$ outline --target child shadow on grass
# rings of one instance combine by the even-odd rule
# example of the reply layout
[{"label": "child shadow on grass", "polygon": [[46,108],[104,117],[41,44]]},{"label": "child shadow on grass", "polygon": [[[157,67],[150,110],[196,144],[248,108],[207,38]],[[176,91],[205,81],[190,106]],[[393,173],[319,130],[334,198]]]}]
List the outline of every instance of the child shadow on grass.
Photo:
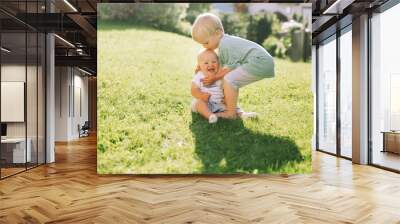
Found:
[{"label": "child shadow on grass", "polygon": [[192,112],[192,121],[190,125],[195,141],[195,152],[198,157],[203,163],[203,168],[202,173],[214,174],[217,173],[264,173],[279,172],[291,163],[298,163],[304,160],[295,142],[287,137],[281,137],[255,132],[246,128],[241,119],[233,120],[225,120],[221,119],[215,124],[210,124],[198,114]]}]

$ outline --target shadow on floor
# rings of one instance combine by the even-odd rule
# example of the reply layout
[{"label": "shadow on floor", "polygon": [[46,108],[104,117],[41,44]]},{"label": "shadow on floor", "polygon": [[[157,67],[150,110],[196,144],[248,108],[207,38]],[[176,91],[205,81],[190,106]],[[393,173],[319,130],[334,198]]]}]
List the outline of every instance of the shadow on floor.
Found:
[{"label": "shadow on floor", "polygon": [[275,136],[262,133],[256,133],[250,130],[245,127],[242,120],[220,120],[215,124],[211,124],[199,115],[192,113],[192,121],[190,128],[195,139],[195,152],[198,157],[203,163],[203,173],[263,173],[278,172],[285,167],[291,162],[299,162],[303,161],[302,155],[294,141],[286,137]]}]

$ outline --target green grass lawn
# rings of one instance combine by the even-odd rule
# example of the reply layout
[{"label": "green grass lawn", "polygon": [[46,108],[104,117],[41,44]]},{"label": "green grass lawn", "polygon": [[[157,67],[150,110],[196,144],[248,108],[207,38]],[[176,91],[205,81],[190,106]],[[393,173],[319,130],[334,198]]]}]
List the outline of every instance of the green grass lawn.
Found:
[{"label": "green grass lawn", "polygon": [[196,60],[196,54],[201,47],[191,39],[177,34],[113,23],[99,21],[98,28],[98,155],[98,170],[99,174],[135,173],[139,174],[158,173],[298,173],[311,173],[311,163],[312,106],[311,79],[311,63],[295,63],[285,60],[276,59],[276,77],[246,86],[240,90],[240,106],[247,111],[259,112],[259,120],[251,120],[219,121],[211,126],[204,118],[190,112],[190,87]]}]

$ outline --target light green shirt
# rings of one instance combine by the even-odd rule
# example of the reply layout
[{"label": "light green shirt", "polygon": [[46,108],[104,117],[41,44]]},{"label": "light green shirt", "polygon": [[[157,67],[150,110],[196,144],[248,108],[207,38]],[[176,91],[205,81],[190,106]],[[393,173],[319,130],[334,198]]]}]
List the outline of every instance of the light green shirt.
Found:
[{"label": "light green shirt", "polygon": [[272,57],[263,47],[256,43],[239,37],[224,34],[220,41],[218,53],[220,63],[223,67],[227,67],[230,69],[234,69],[240,66],[246,71],[250,74],[261,77],[273,77],[275,72],[274,71],[274,61]]}]

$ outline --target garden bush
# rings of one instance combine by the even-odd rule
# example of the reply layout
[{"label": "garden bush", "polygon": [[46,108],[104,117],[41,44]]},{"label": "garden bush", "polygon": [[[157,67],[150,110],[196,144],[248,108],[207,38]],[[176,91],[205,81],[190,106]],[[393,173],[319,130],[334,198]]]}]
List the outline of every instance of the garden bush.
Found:
[{"label": "garden bush", "polygon": [[305,51],[303,57],[303,61],[306,62],[311,60],[311,53],[312,43],[311,32],[305,32],[304,35],[305,35],[304,38],[304,47]]},{"label": "garden bush", "polygon": [[265,39],[271,35],[278,33],[280,30],[280,22],[277,16],[274,14],[258,13],[260,14],[249,15],[248,18],[248,24],[247,29],[246,27],[247,33],[246,38],[257,43],[261,45]]},{"label": "garden bush", "polygon": [[189,5],[186,11],[186,15],[185,20],[189,22],[192,25],[198,15],[202,13],[209,12],[211,7],[212,6],[208,3],[189,3]]},{"label": "garden bush", "polygon": [[125,20],[130,18],[134,15],[135,15],[139,7],[139,4],[134,4],[116,3],[109,4],[111,3],[109,3],[99,4],[99,18],[102,20]]},{"label": "garden bush", "polygon": [[142,25],[152,27],[158,29],[187,35],[188,31],[187,29],[187,25],[181,24],[183,19],[186,17],[186,9],[188,8],[188,4],[176,3],[154,4],[156,3],[138,3],[134,4],[118,3],[114,3],[110,4],[101,4],[99,8],[100,15],[100,19],[105,20],[127,20],[131,23],[137,25]]},{"label": "garden bush", "polygon": [[262,45],[272,56],[281,58],[285,58],[286,56],[287,49],[282,40],[283,39],[280,39],[275,36],[268,36],[270,37],[266,38]]},{"label": "garden bush", "polygon": [[248,19],[246,14],[220,14],[221,21],[224,27],[224,29],[225,33],[237,36],[244,38],[246,38],[247,34]]},{"label": "garden bush", "polygon": [[[304,35],[295,34],[294,30],[285,31],[281,30],[281,22],[287,20],[286,16],[275,13],[260,12],[256,14],[251,14],[245,13],[247,8],[240,6],[238,12],[233,14],[227,13],[223,13],[219,14],[225,30],[225,33],[241,37],[255,42],[265,47],[273,56],[283,58],[288,56],[295,61],[302,59],[304,61],[309,60],[311,48],[311,36],[306,34]],[[155,29],[176,33],[190,37],[191,35],[191,25],[199,14],[210,11],[212,6],[207,3],[166,3],[162,4],[148,3],[137,3],[133,4],[119,3],[105,3],[99,5],[99,16],[100,20],[106,20],[123,21],[133,25],[151,27]],[[297,14],[293,16],[295,20],[302,22],[304,18]],[[305,48],[301,52],[297,50]]]},{"label": "garden bush", "polygon": [[302,59],[304,50],[304,36],[300,29],[292,29],[289,34],[288,36],[290,36],[290,45],[288,48],[288,53],[287,51],[289,58],[293,61],[298,61]]}]

